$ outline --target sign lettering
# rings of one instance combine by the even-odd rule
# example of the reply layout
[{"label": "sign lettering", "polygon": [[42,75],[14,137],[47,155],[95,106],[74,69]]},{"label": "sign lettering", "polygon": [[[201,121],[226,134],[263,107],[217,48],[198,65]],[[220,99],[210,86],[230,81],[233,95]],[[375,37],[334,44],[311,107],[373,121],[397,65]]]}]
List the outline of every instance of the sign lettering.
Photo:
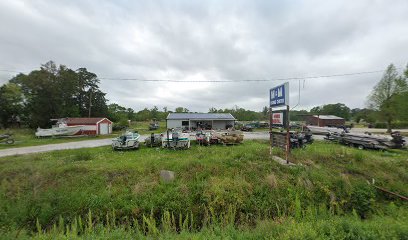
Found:
[{"label": "sign lettering", "polygon": [[275,125],[282,125],[284,124],[283,117],[283,113],[273,113],[272,116],[272,124]]},{"label": "sign lettering", "polygon": [[276,107],[280,106],[289,105],[289,98],[288,100],[289,94],[289,84],[287,81],[286,83],[270,89],[270,107]]}]

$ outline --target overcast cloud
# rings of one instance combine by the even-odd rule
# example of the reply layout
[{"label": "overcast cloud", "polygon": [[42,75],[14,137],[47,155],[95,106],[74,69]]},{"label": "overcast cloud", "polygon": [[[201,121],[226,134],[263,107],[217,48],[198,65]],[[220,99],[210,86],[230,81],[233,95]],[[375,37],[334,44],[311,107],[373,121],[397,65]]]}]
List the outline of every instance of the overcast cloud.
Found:
[{"label": "overcast cloud", "polygon": [[[368,71],[385,69],[390,62],[403,69],[408,62],[408,0],[382,1],[238,1],[234,0],[228,1],[89,1],[78,0],[56,1],[16,0],[10,1],[0,0],[0,70],[30,71],[51,60],[74,69],[85,67],[100,77],[154,79],[169,79],[194,81],[215,80],[265,79],[323,75]],[[223,108],[237,106],[259,111],[268,104],[268,89],[284,81],[224,83],[176,83],[124,81],[101,79],[101,87],[110,101],[137,110],[155,105],[161,108],[166,106],[171,110],[180,105],[194,111],[207,111],[210,107]],[[375,84],[381,79],[382,73],[342,77],[301,80],[301,93],[299,109],[325,104],[341,102],[351,107],[364,107],[367,96]],[[298,104],[298,80],[290,82],[291,106]],[[0,71],[0,84],[4,83],[16,73]]]}]

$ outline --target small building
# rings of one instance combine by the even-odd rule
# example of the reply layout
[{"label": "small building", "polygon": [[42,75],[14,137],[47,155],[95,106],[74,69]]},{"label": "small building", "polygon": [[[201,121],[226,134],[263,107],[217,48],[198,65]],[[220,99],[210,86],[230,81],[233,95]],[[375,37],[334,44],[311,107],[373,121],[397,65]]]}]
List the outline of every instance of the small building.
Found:
[{"label": "small building", "polygon": [[236,120],[230,113],[169,113],[166,119],[166,125],[168,129],[175,128],[187,129],[191,130],[202,129],[226,129],[230,127],[233,127]]},{"label": "small building", "polygon": [[89,135],[104,135],[111,134],[112,132],[112,121],[106,118],[66,118],[64,122],[68,125],[66,126],[71,126],[84,125],[84,127],[80,133],[78,134]]},{"label": "small building", "polygon": [[308,125],[324,127],[327,126],[344,126],[345,124],[345,119],[337,116],[331,115],[314,115],[310,116],[307,116],[306,119],[306,124]]}]

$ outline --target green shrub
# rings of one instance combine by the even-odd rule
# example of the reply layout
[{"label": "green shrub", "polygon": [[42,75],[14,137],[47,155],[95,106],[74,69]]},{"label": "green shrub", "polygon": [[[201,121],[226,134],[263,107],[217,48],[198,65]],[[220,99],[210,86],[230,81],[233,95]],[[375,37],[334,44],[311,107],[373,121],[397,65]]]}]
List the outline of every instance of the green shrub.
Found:
[{"label": "green shrub", "polygon": [[357,151],[353,153],[353,157],[355,161],[359,162],[363,161],[364,157],[364,155],[362,151]]},{"label": "green shrub", "polygon": [[408,126],[408,121],[399,121],[397,122],[393,122],[391,125],[392,128],[396,129],[400,129],[407,128]]},{"label": "green shrub", "polygon": [[[392,122],[391,124],[391,128],[394,129],[400,129],[407,128],[408,126],[408,121],[399,121],[397,122]],[[379,122],[374,124],[374,128],[387,128],[387,123],[383,122]]]},{"label": "green shrub", "polygon": [[374,128],[387,128],[387,124],[383,122],[378,122],[374,124]]},{"label": "green shrub", "polygon": [[373,203],[375,195],[375,194],[374,190],[372,186],[364,183],[361,183],[354,186],[350,197],[350,207],[356,211],[359,215],[362,218],[366,218],[368,215],[372,210]]},{"label": "green shrub", "polygon": [[112,128],[113,131],[120,131],[125,129],[129,127],[129,125],[128,120],[124,119],[119,120],[118,122],[114,122]]}]

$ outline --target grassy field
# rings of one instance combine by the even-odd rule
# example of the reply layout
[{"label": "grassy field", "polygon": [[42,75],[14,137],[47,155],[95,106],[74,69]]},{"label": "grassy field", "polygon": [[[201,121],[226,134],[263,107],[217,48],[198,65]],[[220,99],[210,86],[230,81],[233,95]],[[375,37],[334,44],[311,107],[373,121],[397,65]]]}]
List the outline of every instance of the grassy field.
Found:
[{"label": "grassy field", "polygon": [[166,131],[166,121],[159,121],[159,129],[152,131],[149,130],[149,127],[150,121],[145,121],[141,122],[132,122],[129,128],[139,132],[141,134],[148,134],[153,132],[156,133],[161,133]]},{"label": "grassy field", "polygon": [[[305,149],[293,151],[292,160],[299,166],[287,167],[270,160],[267,142],[257,141],[247,141],[241,145],[228,147],[218,146],[204,147],[194,146],[189,150],[183,151],[143,148],[137,151],[114,152],[108,147],[60,151],[38,154],[0,158],[0,235],[10,237],[49,239],[61,238],[72,239],[77,237],[115,239],[149,238],[218,239],[232,238],[309,239],[323,238],[364,239],[383,239],[388,238],[401,239],[408,236],[408,204],[399,199],[375,190],[368,182],[374,178],[377,185],[406,196],[408,195],[408,153],[404,151],[380,152],[354,149],[329,143],[317,142]],[[176,180],[168,184],[160,180],[159,173],[162,169],[175,171]]]}]

